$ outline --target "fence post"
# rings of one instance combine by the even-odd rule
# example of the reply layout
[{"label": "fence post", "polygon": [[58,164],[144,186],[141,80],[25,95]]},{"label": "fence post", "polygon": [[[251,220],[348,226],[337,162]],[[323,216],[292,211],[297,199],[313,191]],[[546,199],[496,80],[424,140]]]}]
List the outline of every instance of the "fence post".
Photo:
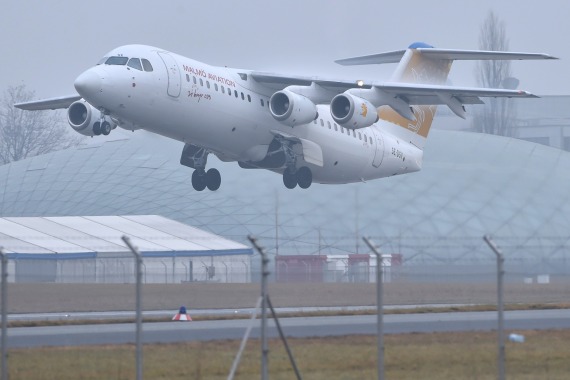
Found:
[{"label": "fence post", "polygon": [[269,271],[267,267],[269,260],[263,249],[258,244],[256,239],[251,234],[248,238],[252,244],[260,254],[262,259],[262,268],[261,291],[261,300],[262,298],[261,307],[261,348],[262,352],[261,365],[261,380],[268,380],[268,354],[267,329],[267,278],[269,274]]},{"label": "fence post", "polygon": [[142,257],[140,253],[127,236],[123,234],[122,239],[131,251],[135,257],[136,279],[136,355],[136,380],[142,380],[143,376],[142,361],[142,344],[141,340],[142,324],[141,292],[142,272],[141,267],[142,261]]},{"label": "fence post", "polygon": [[503,269],[504,257],[499,249],[487,234],[483,238],[496,255],[497,259],[497,288],[498,310],[498,355],[497,359],[498,371],[498,380],[505,380],[505,351],[504,328],[504,308],[503,293],[504,271]]},{"label": "fence post", "polygon": [[383,328],[383,261],[381,253],[379,253],[376,247],[369,238],[363,237],[364,241],[376,256],[377,260],[376,272],[377,296],[377,364],[378,380],[384,380],[384,351]]},{"label": "fence post", "polygon": [[7,346],[6,348],[7,340],[7,276],[8,278],[7,270],[7,266],[8,262],[6,254],[4,252],[2,247],[0,247],[1,265],[1,287],[2,285],[1,294],[1,335],[1,357],[1,364],[2,368],[1,373],[1,380],[8,380],[7,354]]}]

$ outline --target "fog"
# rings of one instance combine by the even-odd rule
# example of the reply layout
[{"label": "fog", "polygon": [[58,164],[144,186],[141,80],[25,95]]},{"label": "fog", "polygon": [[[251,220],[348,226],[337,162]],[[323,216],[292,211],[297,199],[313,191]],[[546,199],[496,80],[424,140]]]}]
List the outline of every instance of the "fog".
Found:
[{"label": "fog", "polygon": [[[104,0],[94,2],[54,1],[38,1],[4,2],[0,16],[0,45],[4,50],[0,91],[11,85],[24,84],[40,98],[74,94],[73,81],[80,72],[93,65],[109,50],[124,44],[139,43],[157,46],[211,64],[267,71],[337,78],[387,80],[395,65],[364,67],[342,67],[332,63],[336,59],[405,48],[414,41],[423,41],[441,48],[477,49],[480,24],[492,9],[505,24],[511,51],[528,51],[548,53],[560,57],[560,61],[512,62],[513,74],[520,79],[520,87],[538,94],[567,94],[570,78],[563,70],[570,62],[566,38],[570,33],[567,17],[570,13],[570,1],[542,1],[539,8],[534,2],[483,0],[475,2],[461,2],[452,0],[424,1],[380,1],[300,0],[278,1],[244,0],[238,2],[221,0],[197,1],[172,0],[164,2],[142,0],[120,2]],[[454,84],[475,85],[473,63],[457,62],[453,68],[450,79]]]}]

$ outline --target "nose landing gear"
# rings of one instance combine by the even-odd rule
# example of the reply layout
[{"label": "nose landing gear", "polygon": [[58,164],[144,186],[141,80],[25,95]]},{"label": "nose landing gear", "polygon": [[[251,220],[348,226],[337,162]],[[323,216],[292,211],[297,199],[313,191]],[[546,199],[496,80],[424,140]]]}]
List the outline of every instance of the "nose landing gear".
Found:
[{"label": "nose landing gear", "polygon": [[109,114],[104,111],[105,110],[101,110],[101,113],[100,120],[94,123],[93,126],[93,134],[97,136],[102,134],[105,135],[109,135],[112,129],[113,129],[117,126],[114,124],[112,124],[106,120],[106,116]]}]

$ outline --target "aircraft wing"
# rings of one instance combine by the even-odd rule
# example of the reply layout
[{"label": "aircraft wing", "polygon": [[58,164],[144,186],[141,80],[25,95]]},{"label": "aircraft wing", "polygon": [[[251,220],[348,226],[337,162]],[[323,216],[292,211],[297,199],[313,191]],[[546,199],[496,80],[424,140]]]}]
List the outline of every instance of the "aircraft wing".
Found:
[{"label": "aircraft wing", "polygon": [[338,80],[327,79],[316,77],[292,76],[271,73],[253,72],[250,75],[253,79],[260,83],[275,85],[284,88],[291,85],[308,86],[314,83],[328,89],[338,91],[339,93],[352,88],[359,88],[370,89],[372,85],[363,84],[359,84],[360,81]]},{"label": "aircraft wing", "polygon": [[33,101],[14,104],[15,107],[24,110],[46,110],[65,109],[69,107],[72,103],[81,99],[81,95],[72,95],[69,96]]},{"label": "aircraft wing", "polygon": [[478,88],[449,86],[400,83],[385,83],[373,85],[380,90],[395,97],[405,100],[409,105],[444,105],[448,104],[446,99],[452,98],[457,100],[462,104],[482,104],[480,97],[534,98],[539,97],[529,92],[520,90]]}]

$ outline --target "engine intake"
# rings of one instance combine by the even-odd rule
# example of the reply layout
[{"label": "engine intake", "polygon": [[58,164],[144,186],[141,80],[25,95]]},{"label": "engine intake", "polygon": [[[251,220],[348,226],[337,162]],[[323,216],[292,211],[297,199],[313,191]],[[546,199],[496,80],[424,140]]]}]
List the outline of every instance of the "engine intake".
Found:
[{"label": "engine intake", "polygon": [[318,115],[316,106],[311,100],[304,96],[300,95],[288,90],[283,90],[275,93],[270,97],[269,106],[271,115],[278,121],[286,125],[293,127],[299,125],[306,124],[316,119]]},{"label": "engine intake", "polygon": [[101,123],[101,119],[99,116],[99,111],[84,100],[82,99],[75,102],[70,105],[67,112],[69,124],[75,131],[85,136],[108,135],[116,126],[114,121],[109,122],[104,119]]},{"label": "engine intake", "polygon": [[330,107],[332,117],[336,122],[344,127],[351,129],[358,129],[370,126],[378,121],[379,117],[375,106],[365,99],[353,95],[345,92],[334,97],[331,102]]}]

